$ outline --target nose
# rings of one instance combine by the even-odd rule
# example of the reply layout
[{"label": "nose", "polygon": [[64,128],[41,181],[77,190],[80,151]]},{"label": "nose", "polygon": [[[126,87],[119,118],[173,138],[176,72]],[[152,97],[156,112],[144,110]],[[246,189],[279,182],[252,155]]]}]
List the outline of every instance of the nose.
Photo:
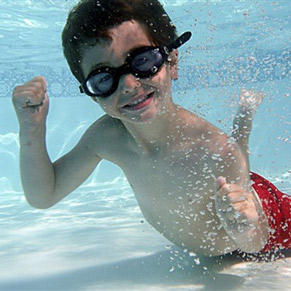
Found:
[{"label": "nose", "polygon": [[123,76],[122,76],[120,80],[121,90],[123,94],[126,94],[131,93],[135,91],[141,86],[141,84],[138,78],[131,74],[127,74]]}]

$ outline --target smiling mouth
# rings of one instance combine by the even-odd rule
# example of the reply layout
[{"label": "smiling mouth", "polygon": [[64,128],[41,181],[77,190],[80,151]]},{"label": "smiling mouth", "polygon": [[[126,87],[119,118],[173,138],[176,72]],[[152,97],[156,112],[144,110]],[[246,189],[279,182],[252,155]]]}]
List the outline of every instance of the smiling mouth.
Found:
[{"label": "smiling mouth", "polygon": [[144,97],[137,100],[136,101],[126,105],[122,108],[133,110],[141,109],[142,108],[149,104],[152,99],[154,95],[154,92],[151,93],[145,96]]}]

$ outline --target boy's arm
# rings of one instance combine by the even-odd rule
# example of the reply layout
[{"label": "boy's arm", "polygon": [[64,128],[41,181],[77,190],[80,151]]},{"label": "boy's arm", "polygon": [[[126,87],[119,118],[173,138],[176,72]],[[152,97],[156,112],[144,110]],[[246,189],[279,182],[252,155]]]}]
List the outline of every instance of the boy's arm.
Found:
[{"label": "boy's arm", "polygon": [[251,182],[249,176],[249,169],[247,160],[236,143],[230,142],[224,146],[222,157],[223,161],[218,167],[216,175],[217,181],[216,210],[222,224],[226,231],[236,243],[239,249],[248,253],[258,252],[264,248],[268,238],[268,223],[259,199],[251,186]]},{"label": "boy's arm", "polygon": [[88,132],[84,135],[77,145],[68,153],[53,163],[51,162],[46,149],[44,131],[42,131],[37,134],[21,134],[20,143],[20,160],[21,176],[24,193],[29,204],[34,207],[43,209],[48,208],[56,204],[85,181],[99,163],[101,159],[86,145],[88,141]]},{"label": "boy's arm", "polygon": [[13,103],[18,117],[20,129],[20,164],[23,189],[28,202],[33,206],[37,208],[47,208],[54,205],[81,184],[89,175],[97,165],[101,159],[93,152],[92,148],[88,146],[90,137],[90,131],[89,129],[74,149],[66,155],[54,163],[51,162],[47,152],[45,139],[46,127],[46,119],[48,111],[49,100],[46,91],[46,84],[44,78],[38,77],[21,86],[17,86],[13,93]]}]

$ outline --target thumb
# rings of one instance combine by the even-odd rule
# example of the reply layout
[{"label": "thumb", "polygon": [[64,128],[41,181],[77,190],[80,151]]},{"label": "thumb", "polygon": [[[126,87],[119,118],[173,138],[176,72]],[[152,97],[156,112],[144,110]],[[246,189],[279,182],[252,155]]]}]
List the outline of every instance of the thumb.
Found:
[{"label": "thumb", "polygon": [[225,184],[226,184],[226,180],[223,176],[219,176],[216,180],[216,188],[218,192],[220,188]]}]

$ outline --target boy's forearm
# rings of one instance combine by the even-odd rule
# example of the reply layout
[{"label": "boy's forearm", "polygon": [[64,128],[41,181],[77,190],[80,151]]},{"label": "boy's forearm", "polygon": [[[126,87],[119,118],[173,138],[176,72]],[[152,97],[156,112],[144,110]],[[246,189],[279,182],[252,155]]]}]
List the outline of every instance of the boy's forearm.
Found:
[{"label": "boy's forearm", "polygon": [[53,197],[55,178],[53,165],[51,162],[47,152],[45,140],[45,124],[40,128],[34,129],[20,129],[20,166],[23,189],[27,200],[30,205],[37,208],[48,208]]}]

